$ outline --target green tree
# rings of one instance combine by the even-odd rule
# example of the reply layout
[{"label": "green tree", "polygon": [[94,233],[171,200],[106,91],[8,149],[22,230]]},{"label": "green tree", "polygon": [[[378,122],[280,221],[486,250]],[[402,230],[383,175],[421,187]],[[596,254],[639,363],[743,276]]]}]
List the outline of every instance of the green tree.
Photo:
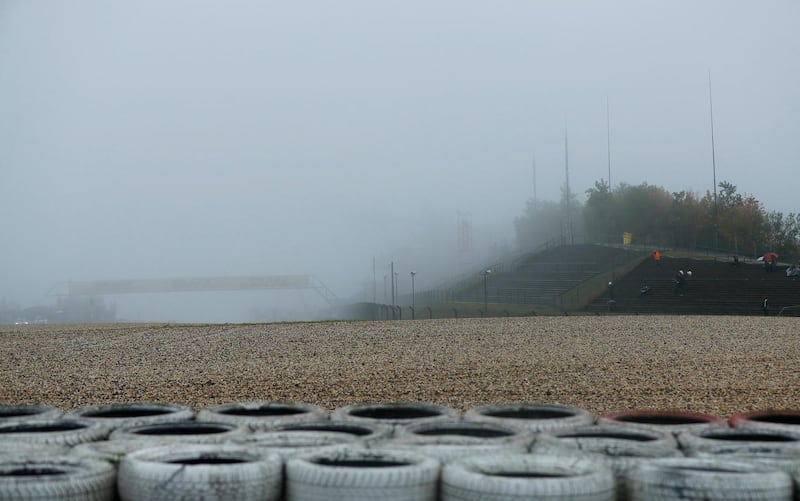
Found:
[{"label": "green tree", "polygon": [[591,241],[602,242],[611,242],[618,241],[622,232],[616,227],[616,200],[611,192],[608,184],[603,180],[595,181],[594,187],[586,190],[587,199],[583,212],[583,217],[586,229],[587,236]]}]

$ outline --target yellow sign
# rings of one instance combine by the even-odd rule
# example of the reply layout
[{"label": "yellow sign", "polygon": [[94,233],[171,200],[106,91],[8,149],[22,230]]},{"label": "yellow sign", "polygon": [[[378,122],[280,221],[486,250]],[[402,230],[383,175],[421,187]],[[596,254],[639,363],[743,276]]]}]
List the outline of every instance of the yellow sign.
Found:
[{"label": "yellow sign", "polygon": [[631,245],[632,243],[632,233],[630,232],[624,232],[623,235],[623,244],[626,245]]}]

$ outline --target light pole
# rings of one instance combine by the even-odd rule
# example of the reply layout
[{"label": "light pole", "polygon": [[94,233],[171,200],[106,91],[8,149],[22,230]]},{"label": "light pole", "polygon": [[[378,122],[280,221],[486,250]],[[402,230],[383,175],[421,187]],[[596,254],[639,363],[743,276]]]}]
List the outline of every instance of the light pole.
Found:
[{"label": "light pole", "polygon": [[412,310],[415,306],[415,285],[414,278],[415,280],[416,271],[411,271],[410,274],[411,278],[412,292]]},{"label": "light pole", "polygon": [[488,310],[488,297],[487,278],[491,271],[489,268],[482,273],[484,277],[484,314],[488,313],[487,308]]}]

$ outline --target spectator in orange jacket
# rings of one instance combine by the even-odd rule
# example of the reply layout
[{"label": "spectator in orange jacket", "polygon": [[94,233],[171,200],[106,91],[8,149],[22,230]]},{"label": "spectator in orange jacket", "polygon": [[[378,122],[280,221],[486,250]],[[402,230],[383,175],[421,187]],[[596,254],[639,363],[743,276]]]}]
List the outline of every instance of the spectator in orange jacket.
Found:
[{"label": "spectator in orange jacket", "polygon": [[660,266],[661,259],[661,255],[659,251],[657,250],[653,252],[653,257],[656,264],[656,265]]}]

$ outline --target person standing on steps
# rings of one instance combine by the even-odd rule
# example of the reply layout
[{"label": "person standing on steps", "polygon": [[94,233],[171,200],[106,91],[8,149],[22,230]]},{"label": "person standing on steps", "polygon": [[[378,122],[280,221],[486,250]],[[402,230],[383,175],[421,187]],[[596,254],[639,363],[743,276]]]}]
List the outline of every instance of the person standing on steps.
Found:
[{"label": "person standing on steps", "polygon": [[767,316],[768,314],[769,309],[768,308],[768,298],[764,298],[762,305],[762,310],[764,315]]},{"label": "person standing on steps", "polygon": [[659,251],[657,250],[656,249],[653,253],[653,258],[657,266],[660,266],[661,260],[661,255]]}]

